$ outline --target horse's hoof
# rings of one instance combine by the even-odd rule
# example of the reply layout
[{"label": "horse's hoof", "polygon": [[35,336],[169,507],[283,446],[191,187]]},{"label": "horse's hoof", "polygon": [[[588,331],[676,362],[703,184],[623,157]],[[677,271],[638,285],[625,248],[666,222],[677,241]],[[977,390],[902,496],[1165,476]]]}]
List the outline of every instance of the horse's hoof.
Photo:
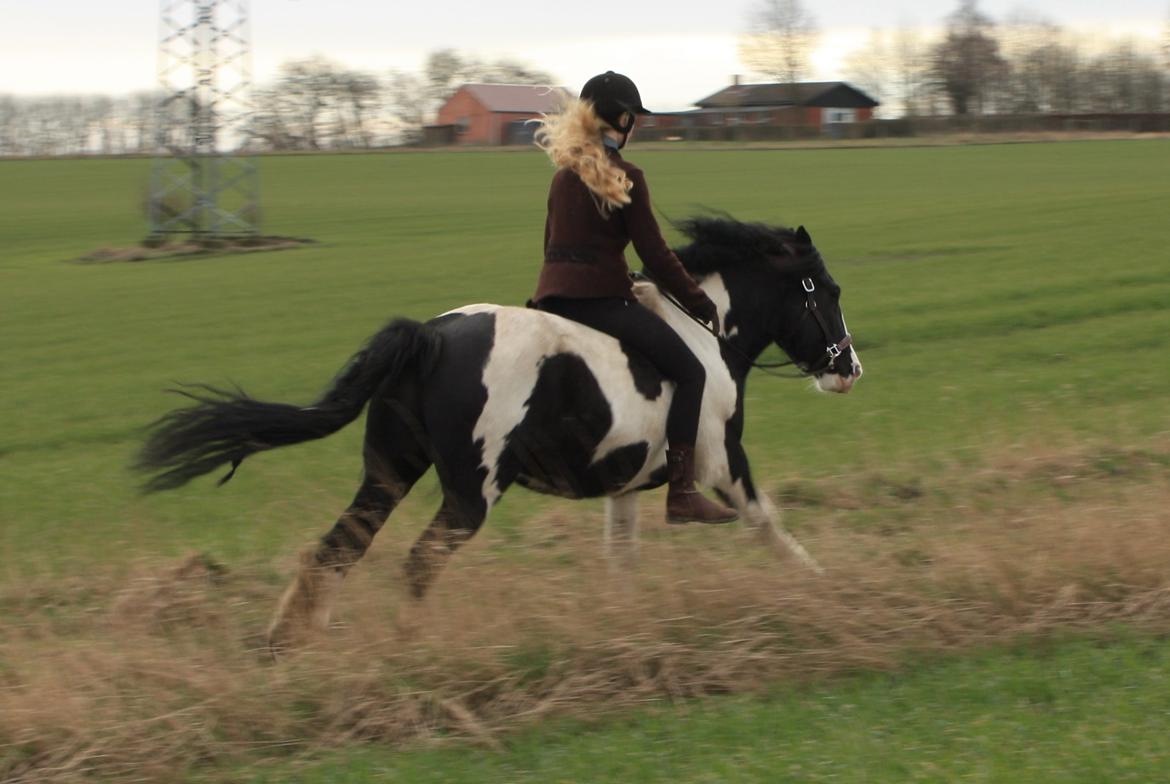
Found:
[{"label": "horse's hoof", "polygon": [[274,663],[278,662],[287,657],[293,649],[287,639],[270,636],[266,642],[266,650],[270,661]]},{"label": "horse's hoof", "polygon": [[408,640],[416,639],[420,634],[424,626],[426,609],[416,599],[399,606],[394,621],[394,626],[397,633],[400,638]]},{"label": "horse's hoof", "polygon": [[304,647],[310,642],[313,636],[312,630],[305,624],[290,623],[286,621],[275,624],[268,630],[266,637],[266,647],[271,660],[275,662],[288,657],[295,651]]}]

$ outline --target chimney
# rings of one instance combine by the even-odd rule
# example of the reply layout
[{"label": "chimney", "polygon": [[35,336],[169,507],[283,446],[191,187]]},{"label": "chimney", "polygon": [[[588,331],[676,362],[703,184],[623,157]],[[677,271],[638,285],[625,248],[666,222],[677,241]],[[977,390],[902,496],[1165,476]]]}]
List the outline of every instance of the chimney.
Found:
[{"label": "chimney", "polygon": [[741,76],[738,74],[734,74],[732,77],[732,86],[739,86],[740,84]]}]

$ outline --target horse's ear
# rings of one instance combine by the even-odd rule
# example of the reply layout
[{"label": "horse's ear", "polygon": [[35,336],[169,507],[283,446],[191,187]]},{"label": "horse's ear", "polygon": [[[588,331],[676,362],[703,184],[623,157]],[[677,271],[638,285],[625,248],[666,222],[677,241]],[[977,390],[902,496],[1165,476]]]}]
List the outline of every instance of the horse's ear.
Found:
[{"label": "horse's ear", "polygon": [[811,244],[811,238],[803,225],[798,227],[796,234],[796,238],[804,243]]}]

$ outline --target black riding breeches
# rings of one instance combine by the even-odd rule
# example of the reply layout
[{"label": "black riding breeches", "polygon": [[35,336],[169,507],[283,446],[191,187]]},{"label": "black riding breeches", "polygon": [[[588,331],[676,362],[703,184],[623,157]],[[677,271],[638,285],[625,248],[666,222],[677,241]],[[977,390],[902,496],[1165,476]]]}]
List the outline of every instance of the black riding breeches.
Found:
[{"label": "black riding breeches", "polygon": [[585,299],[546,297],[537,304],[538,308],[578,322],[612,336],[636,351],[677,387],[668,414],[666,427],[668,444],[672,447],[695,446],[705,379],[705,369],[686,344],[663,320],[638,303],[619,298],[601,298]]}]

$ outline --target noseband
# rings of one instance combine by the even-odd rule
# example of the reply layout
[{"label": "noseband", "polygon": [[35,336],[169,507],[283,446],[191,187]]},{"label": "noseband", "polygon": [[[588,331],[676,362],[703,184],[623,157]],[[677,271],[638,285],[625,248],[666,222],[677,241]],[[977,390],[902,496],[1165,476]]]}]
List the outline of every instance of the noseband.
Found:
[{"label": "noseband", "polygon": [[816,374],[836,369],[836,360],[842,355],[844,351],[852,346],[852,337],[847,332],[841,340],[834,343],[828,326],[818,307],[814,296],[815,284],[812,278],[807,278],[801,280],[802,287],[805,292],[805,305],[806,313],[811,313],[819,325],[826,344],[826,351],[815,363],[803,369],[808,374]]}]

